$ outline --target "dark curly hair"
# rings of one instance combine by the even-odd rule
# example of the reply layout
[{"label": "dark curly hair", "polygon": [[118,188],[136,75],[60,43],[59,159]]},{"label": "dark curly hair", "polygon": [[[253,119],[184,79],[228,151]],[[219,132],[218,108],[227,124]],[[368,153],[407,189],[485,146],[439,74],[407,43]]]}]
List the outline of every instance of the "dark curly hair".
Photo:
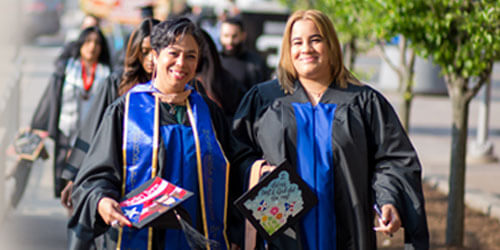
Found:
[{"label": "dark curly hair", "polygon": [[[199,52],[201,55],[204,44],[203,36],[199,27],[194,24],[190,19],[183,17],[175,17],[162,22],[155,26],[151,35],[151,45],[153,49],[159,54],[163,49],[174,43],[179,36],[183,36],[187,34],[192,35],[197,44],[199,48]],[[200,64],[198,61],[197,73],[199,72]],[[201,59],[201,56],[197,57]]]},{"label": "dark curly hair", "polygon": [[125,93],[134,86],[139,83],[144,83],[150,80],[152,76],[143,69],[142,62],[144,56],[141,48],[143,40],[151,35],[154,26],[160,22],[157,19],[147,18],[133,31],[129,39],[126,51],[126,55],[124,65],[124,71],[122,76],[122,80],[119,86],[119,95],[123,95]]}]

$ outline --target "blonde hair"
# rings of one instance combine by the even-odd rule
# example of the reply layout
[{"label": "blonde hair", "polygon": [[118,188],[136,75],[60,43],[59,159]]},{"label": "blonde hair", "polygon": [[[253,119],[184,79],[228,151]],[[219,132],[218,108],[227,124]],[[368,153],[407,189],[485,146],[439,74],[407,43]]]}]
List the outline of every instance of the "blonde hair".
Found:
[{"label": "blonde hair", "polygon": [[328,60],[330,64],[330,68],[332,76],[332,80],[339,86],[345,89],[349,83],[357,85],[362,85],[349,71],[343,64],[343,58],[339,41],[333,24],[326,14],[317,10],[298,10],[291,15],[288,20],[285,29],[283,37],[279,63],[278,68],[278,77],[281,87],[284,89],[285,93],[293,93],[295,80],[298,78],[297,72],[293,65],[291,55],[291,36],[293,25],[300,20],[309,20],[313,22],[319,31],[320,34],[324,39],[327,45]]}]

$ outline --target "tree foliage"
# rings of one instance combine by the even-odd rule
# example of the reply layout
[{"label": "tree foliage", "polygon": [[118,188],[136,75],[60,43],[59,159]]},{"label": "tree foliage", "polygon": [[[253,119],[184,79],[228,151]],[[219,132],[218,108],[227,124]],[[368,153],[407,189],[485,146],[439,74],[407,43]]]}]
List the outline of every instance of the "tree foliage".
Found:
[{"label": "tree foliage", "polygon": [[[395,20],[398,25],[390,27],[393,31],[401,34],[408,38],[418,54],[424,57],[432,57],[434,62],[441,66],[445,75],[451,77],[469,78],[473,76],[484,77],[485,72],[489,71],[494,60],[498,59],[500,50],[500,5],[498,1],[486,0],[469,1],[449,0],[421,0],[415,1],[393,0],[378,0],[382,6],[397,6],[396,8],[386,9],[387,15],[383,18]],[[474,85],[467,97],[473,97],[479,88]]]},{"label": "tree foliage", "polygon": [[420,56],[432,58],[434,62],[441,66],[446,82],[452,105],[452,137],[450,167],[450,187],[447,223],[446,241],[448,245],[463,245],[464,213],[465,166],[469,103],[480,88],[490,77],[494,61],[500,57],[500,6],[497,1],[487,0],[473,0],[469,1],[451,0],[419,0],[415,1],[395,0],[378,0],[377,2],[386,9],[387,14],[383,19],[392,20],[395,25],[386,27],[391,32],[396,32],[401,34],[411,41],[411,45]]},{"label": "tree foliage", "polygon": [[377,15],[377,10],[373,4],[373,1],[363,0],[316,0],[314,6],[314,8],[322,11],[330,16],[334,24],[340,40],[342,43],[346,43],[355,39],[361,39],[368,43],[373,42],[376,35],[375,30],[376,23],[374,21]]}]

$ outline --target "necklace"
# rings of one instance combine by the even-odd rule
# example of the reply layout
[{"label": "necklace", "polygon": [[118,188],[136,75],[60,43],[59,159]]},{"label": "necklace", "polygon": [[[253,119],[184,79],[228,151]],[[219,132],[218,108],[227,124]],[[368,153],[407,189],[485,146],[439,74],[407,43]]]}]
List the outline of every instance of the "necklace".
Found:
[{"label": "necklace", "polygon": [[318,104],[323,94],[326,92],[327,88],[323,89],[325,90],[318,91],[314,91],[306,89],[305,90],[307,96],[312,105],[315,106]]},{"label": "necklace", "polygon": [[323,90],[318,92],[310,90],[306,90],[306,91],[310,97],[317,98],[315,99],[320,99],[323,94],[325,93],[326,89]]},{"label": "necklace", "polygon": [[175,105],[173,105],[169,103],[167,103],[169,106],[169,112],[171,115],[175,115],[176,113]]},{"label": "necklace", "polygon": [[321,92],[316,92],[318,93],[314,92],[311,92],[310,94],[315,97],[318,98],[322,97],[321,96],[324,92],[325,91]]},{"label": "necklace", "polygon": [[93,63],[91,67],[90,73],[90,77],[87,77],[87,71],[85,63],[82,59],[81,61],[82,69],[82,74],[83,86],[85,90],[85,91],[89,91],[92,86],[93,82],[94,82],[96,66],[97,66],[97,63]]}]

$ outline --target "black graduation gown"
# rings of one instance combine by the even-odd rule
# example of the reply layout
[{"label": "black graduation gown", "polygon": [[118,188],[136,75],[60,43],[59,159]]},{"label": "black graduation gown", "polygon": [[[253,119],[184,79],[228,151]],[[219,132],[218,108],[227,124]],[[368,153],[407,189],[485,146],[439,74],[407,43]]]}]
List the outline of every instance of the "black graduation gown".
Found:
[{"label": "black graduation gown", "polygon": [[249,90],[251,87],[260,82],[268,80],[270,74],[266,64],[264,60],[256,53],[248,50],[244,50],[244,51],[237,55],[232,56],[228,56],[221,53],[221,63],[223,68],[230,72],[240,86],[244,88],[245,92]]},{"label": "black graduation gown", "polygon": [[[372,206],[376,202],[381,205],[390,203],[395,205],[400,215],[405,232],[405,249],[429,249],[429,238],[421,182],[421,168],[417,155],[394,110],[382,95],[368,86],[349,85],[345,90],[332,84],[322,96],[320,103],[337,104],[331,130],[333,161],[335,213],[337,219],[336,226],[337,249],[376,249],[376,237],[373,228],[374,214]],[[242,101],[234,118],[233,131],[236,137],[259,153],[272,164],[278,164],[285,160],[289,161],[293,166],[297,166],[297,137],[298,133],[293,110],[293,103],[306,103],[310,101],[300,83],[296,81],[294,94],[285,95],[276,79],[258,85],[251,89]],[[269,244],[270,248],[283,249],[302,248],[286,236],[282,236]]]},{"label": "black graduation gown", "polygon": [[87,118],[84,126],[78,132],[77,138],[73,147],[70,155],[66,161],[65,167],[62,173],[62,178],[66,180],[74,180],[84,158],[90,146],[90,141],[100,125],[106,109],[109,105],[119,97],[118,89],[121,81],[122,71],[114,72],[106,78],[105,82],[100,85],[91,107],[90,109],[92,113]]},{"label": "black graduation gown", "polygon": [[214,99],[218,100],[218,103],[224,112],[229,121],[231,121],[236,111],[241,100],[245,94],[249,89],[237,83],[237,81],[233,75],[226,69],[222,68],[218,80],[208,84],[211,86],[207,86],[206,89],[210,89],[215,98]]},{"label": "black graduation gown", "polygon": [[64,187],[64,181],[61,179],[62,171],[64,167],[64,160],[69,148],[69,140],[60,132],[58,127],[61,103],[62,88],[64,83],[65,75],[65,68],[66,60],[63,60],[56,63],[56,70],[51,76],[49,83],[42,96],[37,106],[31,121],[30,126],[33,129],[48,131],[49,137],[53,139],[55,143],[55,152],[53,169],[55,174],[54,179],[54,196],[59,197],[61,192]]},{"label": "black graduation gown", "polygon": [[30,124],[30,128],[48,131],[49,136],[55,141],[54,160],[54,194],[56,197],[60,197],[60,193],[65,186],[67,178],[63,178],[63,172],[65,169],[67,155],[71,148],[70,141],[59,129],[59,121],[61,109],[61,100],[64,82],[65,80],[65,73],[68,56],[67,54],[71,47],[76,45],[73,43],[69,43],[65,48],[63,53],[55,63],[56,69],[50,79],[49,83],[42,96],[36,108]]},{"label": "black graduation gown", "polygon": [[[121,197],[120,193],[122,182],[122,143],[124,108],[125,99],[123,95],[109,106],[104,115],[100,126],[93,139],[89,150],[75,181],[75,188],[72,195],[72,200],[75,205],[75,210],[68,224],[69,232],[69,249],[88,249],[92,246],[94,238],[106,232],[104,241],[95,246],[99,249],[114,249],[116,244],[117,230],[106,225],[97,211],[97,203],[103,197],[111,197],[117,200]],[[235,214],[235,209],[232,203],[242,193],[242,189],[238,182],[242,172],[258,158],[251,155],[252,151],[247,149],[243,149],[244,145],[237,142],[232,136],[230,127],[223,113],[217,105],[203,96],[210,110],[211,119],[218,139],[230,164],[229,189],[228,226],[227,234],[230,242],[242,243],[243,225],[241,219]],[[174,116],[169,113],[169,104],[160,103],[160,126],[177,123]],[[161,229],[155,228],[153,243],[153,249],[160,249],[164,243],[162,237],[157,237],[163,234]],[[158,162],[159,169],[158,173],[163,173],[165,151],[164,147],[159,147]],[[161,135],[159,145],[163,145]]]}]

